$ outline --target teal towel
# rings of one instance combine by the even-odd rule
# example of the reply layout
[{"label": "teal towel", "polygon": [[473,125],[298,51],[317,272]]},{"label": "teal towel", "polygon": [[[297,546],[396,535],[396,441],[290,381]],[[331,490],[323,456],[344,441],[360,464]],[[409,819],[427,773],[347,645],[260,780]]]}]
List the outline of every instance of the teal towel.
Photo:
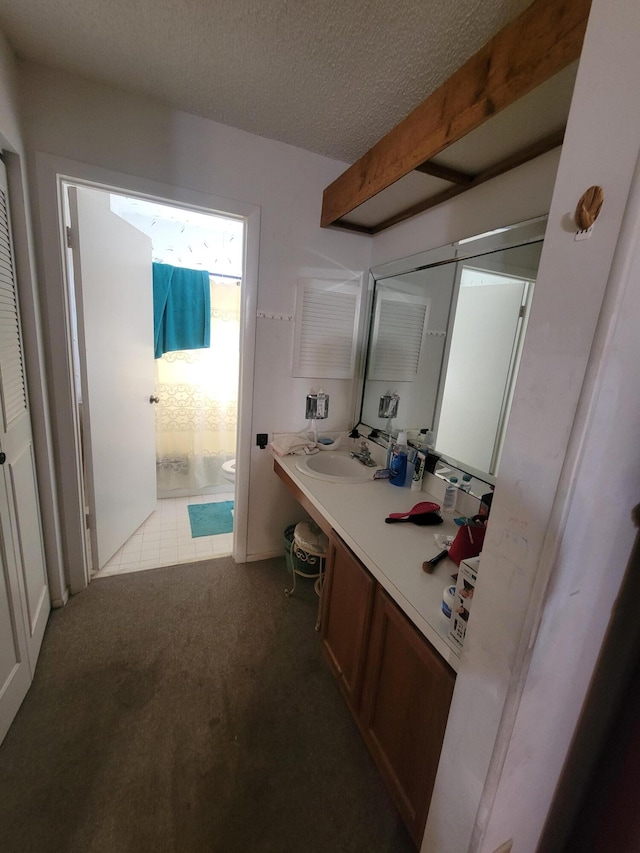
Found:
[{"label": "teal towel", "polygon": [[210,344],[210,290],[209,275],[207,271],[187,269],[164,264],[153,263],[154,340],[155,350],[155,358],[160,358],[163,353],[180,350],[208,348]]},{"label": "teal towel", "polygon": [[164,337],[163,332],[165,311],[174,267],[166,264],[152,263],[153,294],[154,328],[154,342],[155,358],[161,357],[163,353],[163,347]]}]

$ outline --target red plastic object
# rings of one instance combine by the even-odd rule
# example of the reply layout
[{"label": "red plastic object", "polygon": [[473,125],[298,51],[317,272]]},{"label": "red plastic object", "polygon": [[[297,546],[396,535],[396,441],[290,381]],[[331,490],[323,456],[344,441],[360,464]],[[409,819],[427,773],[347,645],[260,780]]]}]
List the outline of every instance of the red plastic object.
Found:
[{"label": "red plastic object", "polygon": [[438,512],[441,506],[433,502],[422,502],[415,505],[410,511],[402,513],[390,513],[388,517],[397,519],[430,512]]},{"label": "red plastic object", "polygon": [[462,560],[473,557],[478,556],[482,550],[486,528],[484,525],[471,525],[465,524],[459,528],[453,543],[449,549],[449,558],[458,566]]}]

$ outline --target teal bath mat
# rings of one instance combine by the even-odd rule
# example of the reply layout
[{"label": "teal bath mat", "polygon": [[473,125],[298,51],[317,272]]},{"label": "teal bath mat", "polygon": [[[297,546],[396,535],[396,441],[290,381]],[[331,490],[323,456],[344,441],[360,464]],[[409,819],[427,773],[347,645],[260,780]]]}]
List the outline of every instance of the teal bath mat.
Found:
[{"label": "teal bath mat", "polygon": [[188,505],[188,509],[192,534],[192,538],[227,533],[233,531],[233,517],[232,512],[234,505],[234,501],[225,501],[202,504]]}]

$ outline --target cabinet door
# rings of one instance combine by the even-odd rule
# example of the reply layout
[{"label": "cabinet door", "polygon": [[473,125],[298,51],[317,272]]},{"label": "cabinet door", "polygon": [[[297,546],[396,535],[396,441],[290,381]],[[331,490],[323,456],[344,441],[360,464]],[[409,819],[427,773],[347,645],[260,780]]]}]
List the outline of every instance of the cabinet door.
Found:
[{"label": "cabinet door", "polygon": [[389,787],[399,809],[416,843],[421,842],[438,765],[455,679],[453,672],[383,591],[377,588],[364,680],[361,713],[361,726],[370,749]]},{"label": "cabinet door", "polygon": [[357,711],[360,703],[362,680],[374,593],[375,583],[372,577],[338,537],[331,534],[324,592],[324,608],[322,626],[322,639],[323,649],[331,667],[352,710]]}]

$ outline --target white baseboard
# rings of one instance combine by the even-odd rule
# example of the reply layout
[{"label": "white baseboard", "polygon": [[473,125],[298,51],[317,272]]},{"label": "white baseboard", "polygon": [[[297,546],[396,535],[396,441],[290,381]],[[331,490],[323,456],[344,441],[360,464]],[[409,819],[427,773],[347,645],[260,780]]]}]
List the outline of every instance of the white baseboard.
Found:
[{"label": "white baseboard", "polygon": [[276,557],[284,557],[284,551],[281,547],[279,550],[273,551],[265,552],[257,554],[247,555],[246,562],[250,562],[273,558]]},{"label": "white baseboard", "polygon": [[65,606],[69,599],[69,591],[66,587],[60,598],[56,598],[51,600],[51,609],[57,609],[61,608]]}]

